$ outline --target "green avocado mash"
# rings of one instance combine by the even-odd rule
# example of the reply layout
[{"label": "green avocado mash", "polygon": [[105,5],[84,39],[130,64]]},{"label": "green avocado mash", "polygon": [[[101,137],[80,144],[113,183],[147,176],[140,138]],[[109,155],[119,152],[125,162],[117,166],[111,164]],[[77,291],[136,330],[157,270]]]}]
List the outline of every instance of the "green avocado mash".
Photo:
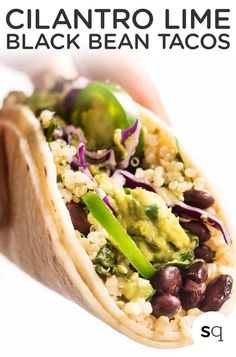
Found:
[{"label": "green avocado mash", "polygon": [[136,243],[138,247],[149,261],[155,263],[163,263],[171,261],[181,262],[193,258],[192,252],[198,243],[198,239],[194,236],[188,235],[179,222],[179,218],[175,216],[167,206],[163,199],[157,194],[140,188],[130,189],[124,189],[121,187],[117,187],[115,181],[105,173],[101,173],[94,176],[99,185],[106,193],[110,198],[113,206],[117,212],[117,219]]},{"label": "green avocado mash", "polygon": [[135,278],[131,277],[131,279],[126,282],[123,287],[122,292],[123,296],[128,300],[134,300],[140,298],[148,299],[149,298],[153,295],[155,291],[152,286],[150,282],[147,280],[142,278],[136,277]]}]

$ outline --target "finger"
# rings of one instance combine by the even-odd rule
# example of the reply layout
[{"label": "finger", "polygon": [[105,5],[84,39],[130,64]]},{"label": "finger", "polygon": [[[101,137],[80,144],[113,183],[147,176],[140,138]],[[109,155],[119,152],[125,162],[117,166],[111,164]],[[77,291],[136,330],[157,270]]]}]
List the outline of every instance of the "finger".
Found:
[{"label": "finger", "polygon": [[12,56],[2,57],[3,62],[16,69],[27,73],[30,77],[34,85],[39,88],[50,88],[55,79],[73,79],[79,75],[94,79],[102,80],[109,79],[121,85],[127,92],[131,94],[134,100],[152,111],[168,123],[170,122],[158,93],[154,84],[141,65],[130,56],[120,56],[116,54],[107,55],[107,53],[102,53],[94,55],[80,52],[73,55],[73,59],[68,53],[62,52],[60,54],[50,53],[42,53],[40,57],[31,53],[28,55],[21,53],[17,56]]},{"label": "finger", "polygon": [[127,56],[123,57],[116,55],[109,55],[105,54],[95,55],[90,55],[86,54],[79,56],[75,55],[73,56],[78,72],[82,75],[91,79],[100,80],[104,80],[108,79],[113,81],[122,86],[127,92],[131,94],[134,100],[152,111],[168,123],[170,122],[156,88],[153,82],[147,74],[144,68],[135,60]]},{"label": "finger", "polygon": [[70,79],[74,79],[78,75],[77,70],[71,57],[69,54],[62,52],[59,54],[52,53],[48,54],[43,52],[40,56],[32,53],[29,54],[21,53],[17,56],[9,55],[1,57],[1,61],[8,66],[25,73],[29,76],[35,87],[42,88],[48,88],[49,83],[48,82],[53,80],[56,78]]}]

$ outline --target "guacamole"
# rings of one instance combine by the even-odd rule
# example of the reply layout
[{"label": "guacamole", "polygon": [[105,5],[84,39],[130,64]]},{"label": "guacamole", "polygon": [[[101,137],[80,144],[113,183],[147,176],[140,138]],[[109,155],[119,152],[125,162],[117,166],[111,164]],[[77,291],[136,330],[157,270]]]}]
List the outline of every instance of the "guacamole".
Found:
[{"label": "guacamole", "polygon": [[114,179],[103,172],[99,174],[95,175],[95,179],[99,185],[109,197],[113,206],[117,213],[117,219],[134,241],[143,254],[150,262],[155,263],[175,261],[182,261],[191,257],[191,253],[197,245],[198,241],[196,237],[187,234],[181,226],[179,222],[179,218],[175,216],[167,206],[165,202],[157,193],[151,192],[139,187],[134,189],[127,189],[122,187],[118,187]]}]

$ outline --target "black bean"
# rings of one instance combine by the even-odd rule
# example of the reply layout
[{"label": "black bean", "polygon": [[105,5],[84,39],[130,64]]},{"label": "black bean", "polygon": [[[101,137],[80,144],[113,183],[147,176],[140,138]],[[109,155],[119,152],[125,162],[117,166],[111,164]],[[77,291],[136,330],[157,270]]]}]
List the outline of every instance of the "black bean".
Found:
[{"label": "black bean", "polygon": [[233,281],[232,277],[229,275],[221,275],[209,282],[206,289],[204,298],[200,305],[200,309],[205,312],[210,311],[219,311],[220,309],[227,299],[229,299],[232,289]]},{"label": "black bean", "polygon": [[156,317],[164,316],[168,316],[170,318],[174,316],[178,311],[181,307],[181,305],[180,301],[177,297],[170,294],[164,294],[162,295],[157,295],[152,298],[151,302],[153,310],[152,314]]},{"label": "black bean", "polygon": [[213,258],[215,254],[213,250],[209,247],[203,244],[202,244],[198,246],[194,251],[195,258],[204,260],[206,262],[210,262]]},{"label": "black bean", "polygon": [[189,190],[184,193],[184,201],[185,203],[198,208],[204,209],[208,208],[213,205],[215,201],[214,199],[208,192],[204,191],[197,190],[191,189],[193,190]]},{"label": "black bean", "polygon": [[82,206],[81,203],[69,202],[68,203],[67,201],[66,206],[69,211],[74,229],[78,230],[79,231],[83,234],[86,235],[89,233],[91,224],[89,223],[87,219],[87,215]]},{"label": "black bean", "polygon": [[180,297],[183,309],[187,310],[190,309],[195,308],[199,303],[202,300],[206,285],[205,283],[200,283],[200,284],[192,280],[188,279],[187,279],[184,286],[181,291],[180,293]]},{"label": "black bean", "polygon": [[186,278],[194,281],[197,283],[202,283],[206,281],[208,277],[208,268],[206,263],[201,261],[198,261],[191,265],[191,267],[187,270],[186,274]]},{"label": "black bean", "polygon": [[210,231],[204,223],[196,221],[191,221],[187,222],[181,222],[181,226],[185,229],[189,231],[194,235],[198,236],[200,242],[204,242],[210,239],[211,236]]},{"label": "black bean", "polygon": [[169,266],[159,270],[153,277],[151,280],[151,283],[156,290],[157,288],[157,293],[160,294],[168,293],[174,295],[178,295],[179,291],[182,286],[182,278],[180,270],[177,267],[173,266]]}]

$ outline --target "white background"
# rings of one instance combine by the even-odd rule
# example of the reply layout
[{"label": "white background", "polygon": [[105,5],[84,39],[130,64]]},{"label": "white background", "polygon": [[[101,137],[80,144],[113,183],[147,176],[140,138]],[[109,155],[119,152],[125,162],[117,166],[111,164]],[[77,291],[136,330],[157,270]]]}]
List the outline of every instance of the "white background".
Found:
[{"label": "white background", "polygon": [[[231,51],[226,52],[212,51],[193,53],[172,53],[168,55],[162,52],[153,51],[147,55],[136,53],[147,69],[154,80],[179,138],[184,145],[205,171],[216,189],[221,192],[229,213],[232,222],[236,222],[236,194],[235,185],[236,179],[235,158],[236,146],[235,113],[235,88],[236,78],[235,61],[236,57],[234,49],[236,44],[234,34]],[[116,332],[84,311],[79,307],[40,285],[24,274],[4,258],[0,256],[0,356],[6,357],[51,356],[78,356],[84,353],[99,356],[109,355],[114,356],[130,355],[139,357],[144,355],[150,357],[157,355],[183,357],[190,355],[198,356],[202,349],[200,345],[191,346],[183,349],[158,351],[137,344]],[[26,78],[0,67],[0,96],[2,97],[9,89],[28,88],[29,84]],[[199,8],[222,7],[228,7],[230,2],[224,1],[188,1],[188,7],[195,7],[197,2]],[[227,349],[233,348],[235,344],[233,338],[227,344],[217,343],[211,346],[211,352],[216,356],[220,356]],[[161,1],[160,6],[179,8],[186,6],[187,1]],[[228,320],[231,331],[233,331],[236,314],[235,310]],[[13,7],[17,3],[12,1],[0,6],[0,10]],[[27,1],[22,1],[18,6],[33,6]],[[145,7],[154,7],[154,3],[145,0]],[[88,6],[96,7],[95,1],[87,1]],[[120,0],[115,7],[127,7]],[[231,10],[235,16],[236,10],[231,1]],[[71,8],[80,5],[76,2],[71,2]],[[140,1],[135,8],[144,6]],[[41,8],[46,8],[46,4],[37,5]],[[98,5],[108,5],[104,0]],[[63,2],[58,2],[58,6],[63,6]],[[53,4],[49,3],[52,8],[47,10],[52,11]]]}]

